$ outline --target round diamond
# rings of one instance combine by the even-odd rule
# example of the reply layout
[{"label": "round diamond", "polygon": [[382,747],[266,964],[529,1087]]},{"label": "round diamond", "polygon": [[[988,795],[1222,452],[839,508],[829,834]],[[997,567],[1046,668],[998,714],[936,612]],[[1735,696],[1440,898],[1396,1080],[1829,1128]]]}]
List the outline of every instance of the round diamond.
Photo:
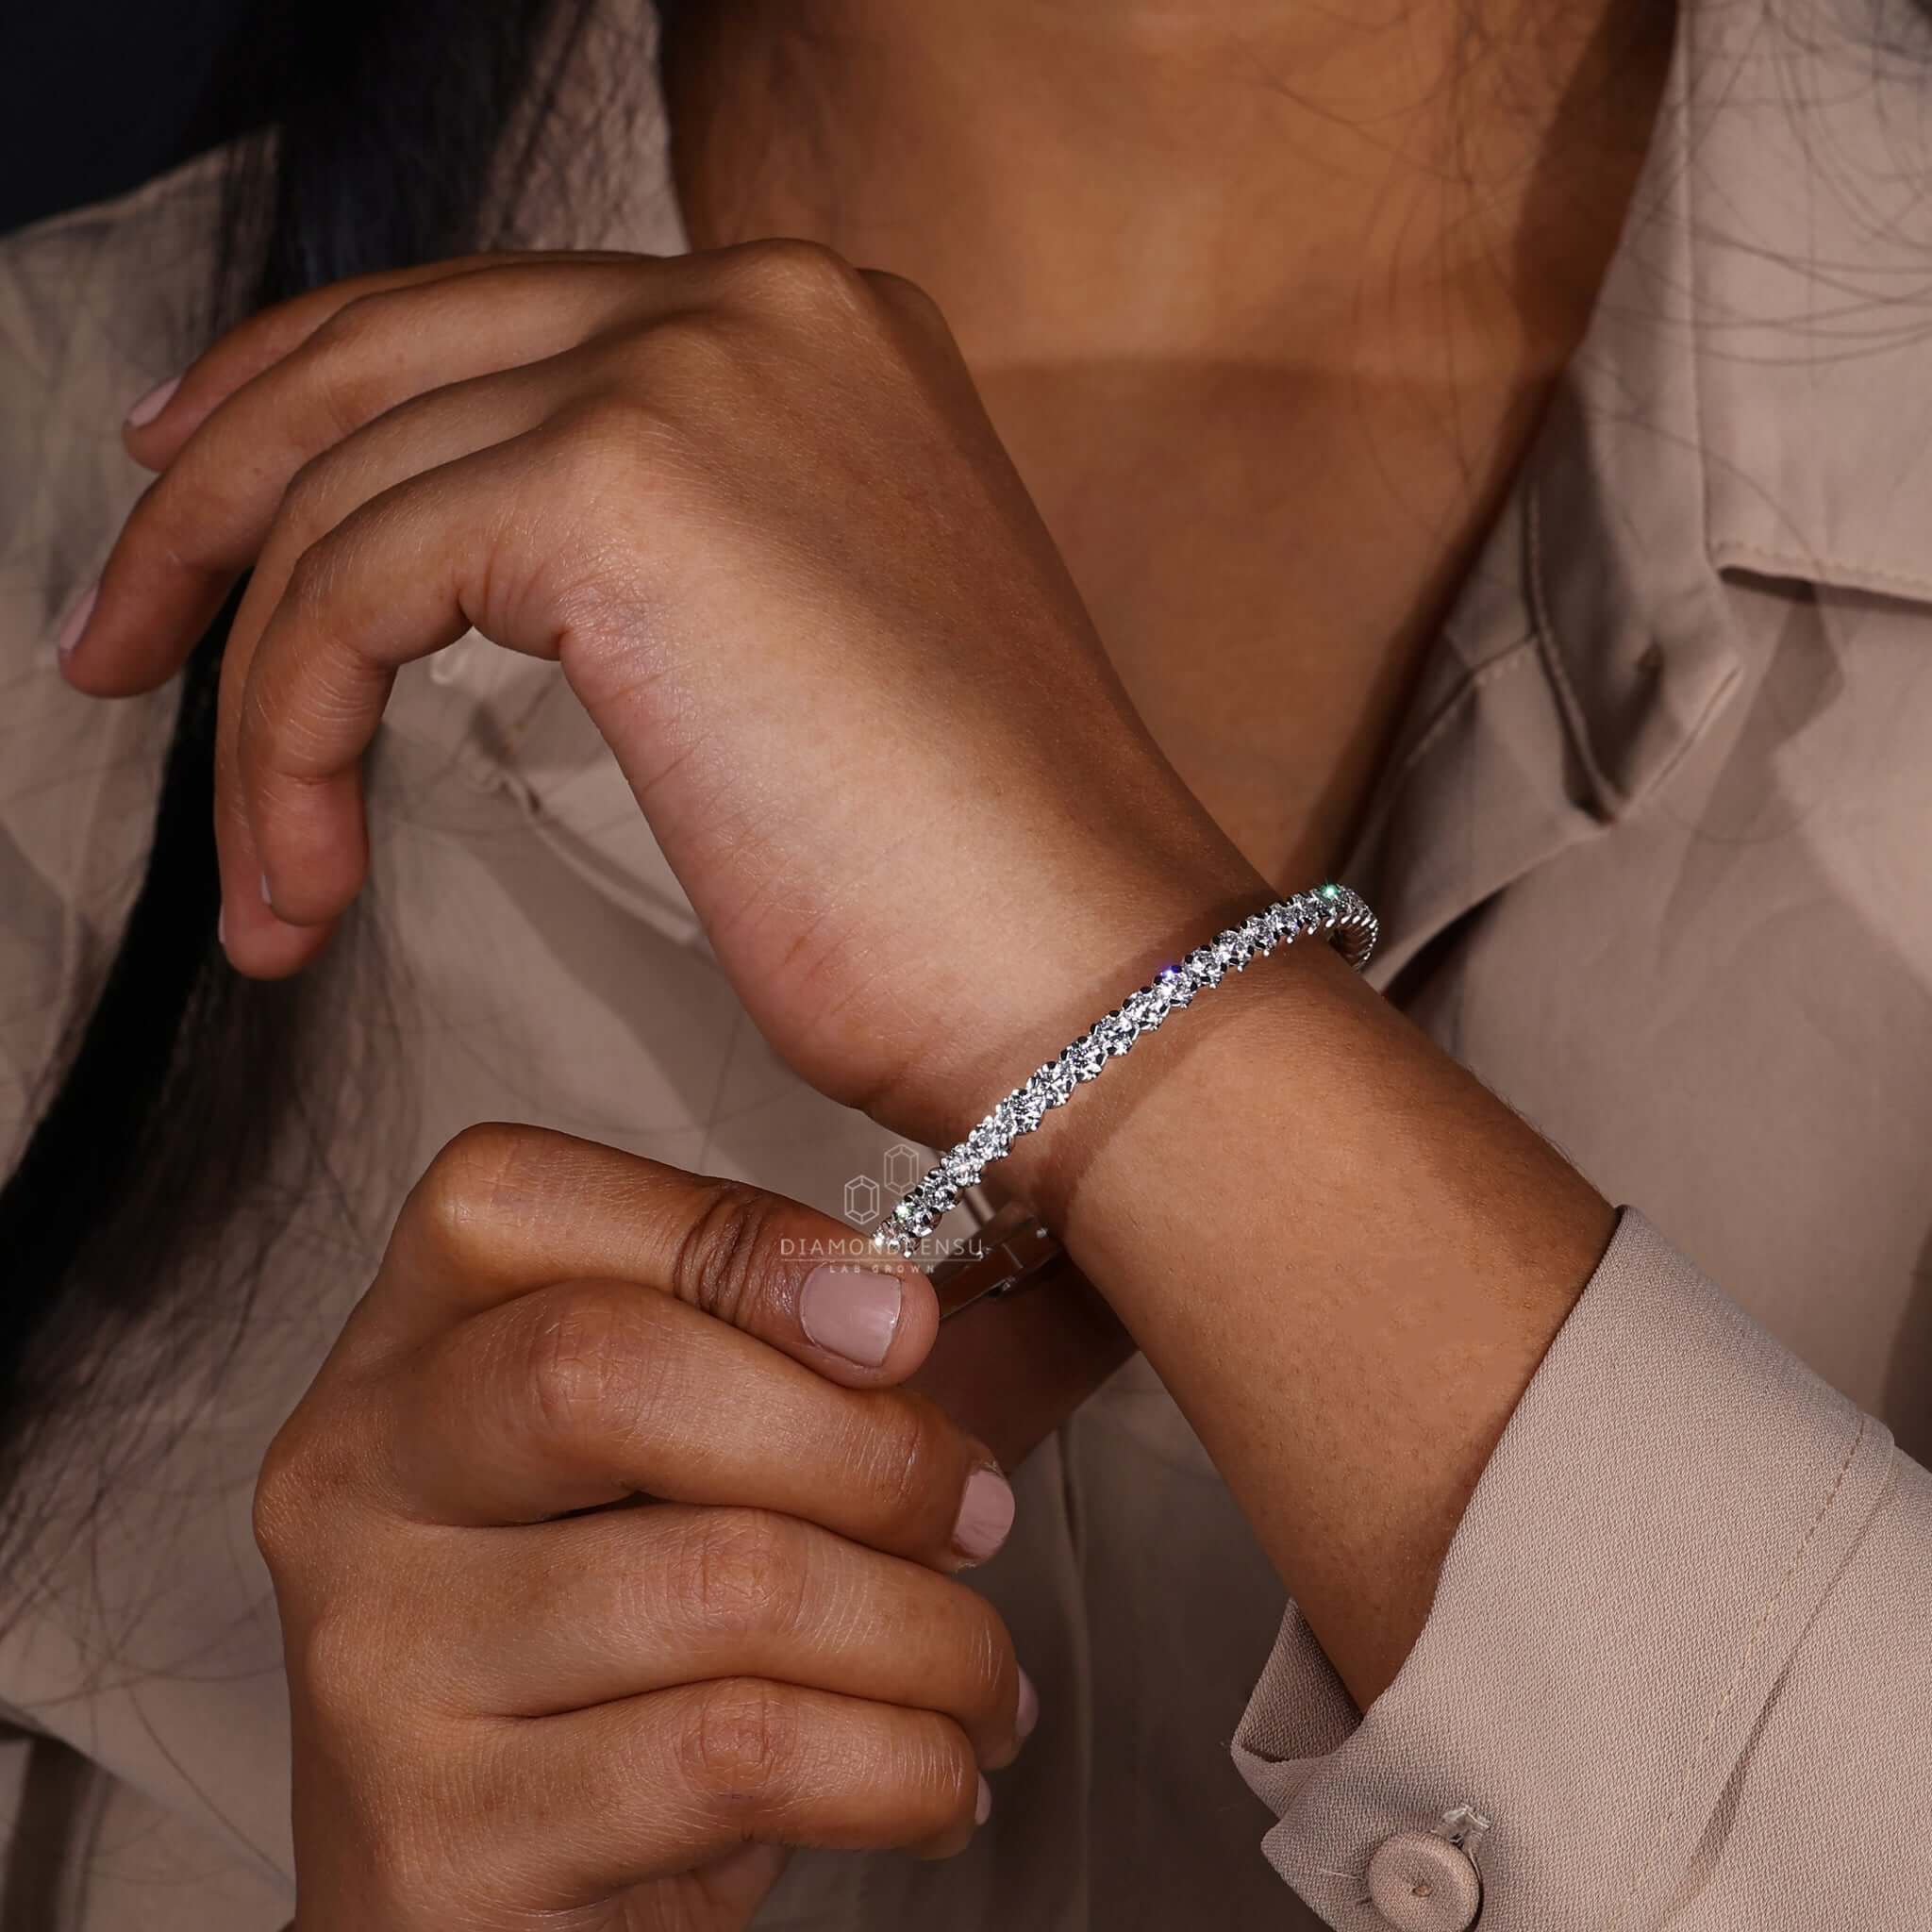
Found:
[{"label": "round diamond", "polygon": [[1045,1084],[1036,1075],[1009,1097],[1016,1127],[1019,1131],[1029,1132],[1038,1127],[1050,1104]]},{"label": "round diamond", "polygon": [[1191,976],[1183,969],[1166,968],[1158,976],[1153,989],[1166,1003],[1169,1009],[1184,1008],[1191,1004],[1194,991]]},{"label": "round diamond", "polygon": [[1124,1056],[1131,1047],[1137,1036],[1137,1028],[1122,1012],[1113,1012],[1104,1017],[1092,1029],[1092,1038],[1110,1057]]},{"label": "round diamond", "polygon": [[980,1163],[975,1160],[966,1147],[960,1146],[948,1151],[941,1164],[945,1179],[953,1185],[963,1188],[975,1184],[980,1176]]},{"label": "round diamond", "polygon": [[1064,1058],[1079,1080],[1086,1081],[1095,1078],[1103,1069],[1108,1056],[1107,1047],[1091,1033],[1067,1047]]},{"label": "round diamond", "polygon": [[1203,948],[1189,956],[1185,963],[1197,988],[1212,988],[1218,985],[1224,974],[1224,967],[1214,957],[1210,949]]},{"label": "round diamond", "polygon": [[1045,1093],[1049,1107],[1059,1107],[1069,1098],[1077,1083],[1077,1077],[1066,1057],[1062,1057],[1039,1068],[1033,1078]]}]

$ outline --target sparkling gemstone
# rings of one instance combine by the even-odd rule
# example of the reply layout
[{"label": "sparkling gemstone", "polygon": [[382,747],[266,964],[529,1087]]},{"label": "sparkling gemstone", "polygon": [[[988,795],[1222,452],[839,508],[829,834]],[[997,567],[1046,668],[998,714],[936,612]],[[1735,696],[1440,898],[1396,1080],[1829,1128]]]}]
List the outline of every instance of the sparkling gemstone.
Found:
[{"label": "sparkling gemstone", "polygon": [[944,1176],[949,1183],[961,1188],[973,1185],[979,1179],[981,1163],[975,1160],[966,1147],[955,1147],[945,1155],[941,1164]]},{"label": "sparkling gemstone", "polygon": [[934,1221],[942,1217],[957,1206],[960,1196],[960,1191],[944,1178],[926,1184],[923,1190],[924,1208]]},{"label": "sparkling gemstone", "polygon": [[1016,1129],[1022,1132],[1030,1132],[1038,1126],[1050,1104],[1045,1085],[1037,1075],[1009,1097]]},{"label": "sparkling gemstone", "polygon": [[1158,976],[1153,989],[1165,1000],[1170,1010],[1183,1008],[1190,1005],[1193,996],[1194,987],[1191,977],[1184,969],[1167,968]]},{"label": "sparkling gemstone", "polygon": [[1032,1078],[1045,1092],[1049,1107],[1057,1107],[1065,1103],[1077,1084],[1077,1076],[1064,1055],[1042,1066]]},{"label": "sparkling gemstone", "polygon": [[969,1135],[966,1143],[967,1152],[983,1166],[1001,1158],[1007,1153],[1010,1140],[989,1119],[980,1123]]},{"label": "sparkling gemstone", "polygon": [[1249,947],[1251,956],[1257,952],[1264,956],[1272,949],[1276,936],[1275,929],[1267,913],[1254,915],[1241,930],[1241,937]]},{"label": "sparkling gemstone", "polygon": [[1103,1069],[1108,1056],[1107,1047],[1091,1033],[1068,1046],[1063,1057],[1080,1081],[1093,1080]]},{"label": "sparkling gemstone", "polygon": [[1123,1003],[1120,1015],[1137,1033],[1158,1028],[1169,1008],[1169,1002],[1159,991],[1150,988],[1139,991]]},{"label": "sparkling gemstone", "polygon": [[1197,988],[1211,988],[1218,985],[1224,974],[1224,968],[1208,948],[1203,948],[1189,956],[1185,963]]},{"label": "sparkling gemstone", "polygon": [[1092,1029],[1092,1038],[1109,1056],[1118,1057],[1125,1054],[1134,1043],[1139,1029],[1122,1012],[1113,1012],[1104,1017]]}]

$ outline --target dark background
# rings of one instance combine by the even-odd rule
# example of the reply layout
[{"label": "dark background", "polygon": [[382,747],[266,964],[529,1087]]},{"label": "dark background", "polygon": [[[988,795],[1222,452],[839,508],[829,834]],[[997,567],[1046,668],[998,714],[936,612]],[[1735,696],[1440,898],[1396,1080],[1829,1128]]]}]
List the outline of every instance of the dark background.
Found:
[{"label": "dark background", "polygon": [[0,8],[0,233],[59,210],[123,192],[274,111],[256,74],[243,85],[251,42],[270,13],[282,25],[299,0],[8,0]]}]

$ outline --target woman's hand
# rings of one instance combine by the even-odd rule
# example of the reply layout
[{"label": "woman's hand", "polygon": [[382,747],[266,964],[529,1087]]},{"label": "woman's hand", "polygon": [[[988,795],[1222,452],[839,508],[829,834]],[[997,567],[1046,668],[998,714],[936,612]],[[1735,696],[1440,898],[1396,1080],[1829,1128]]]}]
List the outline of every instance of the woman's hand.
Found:
[{"label": "woman's hand", "polygon": [[375,1284],[265,1462],[256,1513],[283,1622],[293,1709],[298,1932],[438,1932],[455,1926],[723,1930],[744,1925],[795,1844],[957,1852],[990,1802],[980,1771],[1010,1760],[1038,1709],[997,1613],[950,1574],[992,1553],[1010,1524],[1012,1496],[983,1448],[897,1383],[921,1363],[938,1323],[930,1286],[915,1271],[813,1270],[850,1232],[795,1204],[536,1129],[489,1127],[452,1142],[409,1198]]},{"label": "woman's hand", "polygon": [[255,565],[225,665],[217,785],[227,948],[242,971],[272,976],[301,966],[358,888],[367,860],[358,772],[396,670],[474,627],[505,647],[557,659],[608,741],[740,994],[772,1042],[821,1090],[931,1140],[950,1136],[1169,948],[1266,892],[1156,748],[1132,709],[936,309],[916,289],[804,243],[775,242],[667,261],[612,255],[485,258],[340,285],[266,313],[215,344],[128,445],[160,474],[116,544],[69,677],[104,695],[151,687],[176,669],[239,570]]}]

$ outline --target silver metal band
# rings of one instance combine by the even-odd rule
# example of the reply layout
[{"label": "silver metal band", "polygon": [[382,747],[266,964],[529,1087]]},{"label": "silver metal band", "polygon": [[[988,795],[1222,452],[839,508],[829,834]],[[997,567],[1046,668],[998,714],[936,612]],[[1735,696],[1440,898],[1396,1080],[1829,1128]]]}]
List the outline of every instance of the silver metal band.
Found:
[{"label": "silver metal band", "polygon": [[1079,1085],[1097,1077],[1110,1059],[1125,1055],[1137,1041],[1221,980],[1229,970],[1243,971],[1250,960],[1306,937],[1320,937],[1335,946],[1357,971],[1367,965],[1379,931],[1376,917],[1358,894],[1332,883],[1275,903],[1237,926],[1228,929],[1138,991],[1007,1096],[908,1191],[871,1237],[875,1250],[909,1257],[990,1165],[1008,1155],[1015,1140],[1037,1129],[1048,1112],[1065,1104]]}]

